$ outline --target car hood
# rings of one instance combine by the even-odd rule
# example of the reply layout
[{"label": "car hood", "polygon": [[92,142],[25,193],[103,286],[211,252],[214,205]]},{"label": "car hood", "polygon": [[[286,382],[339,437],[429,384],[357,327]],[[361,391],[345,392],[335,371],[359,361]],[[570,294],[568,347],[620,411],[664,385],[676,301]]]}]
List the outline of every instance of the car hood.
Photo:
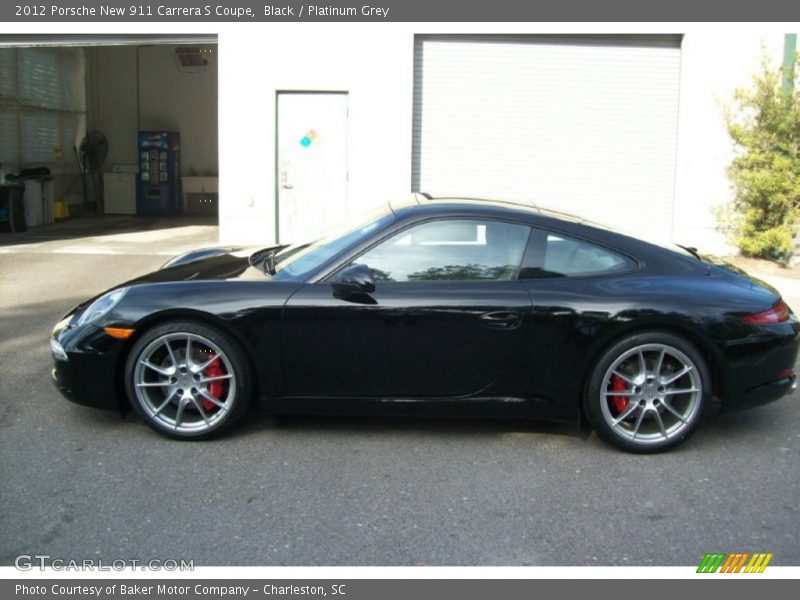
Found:
[{"label": "car hood", "polygon": [[216,247],[197,250],[172,258],[159,269],[115,286],[92,297],[72,308],[64,317],[78,315],[97,299],[115,289],[146,284],[179,282],[185,281],[234,280],[248,280],[269,281],[273,278],[256,266],[250,265],[250,257],[256,252],[270,248]]},{"label": "car hood", "polygon": [[207,248],[194,251],[176,257],[167,262],[162,268],[132,280],[122,285],[200,280],[249,279],[269,280],[270,276],[266,274],[259,268],[250,264],[250,256],[259,248],[228,247],[226,248]]}]

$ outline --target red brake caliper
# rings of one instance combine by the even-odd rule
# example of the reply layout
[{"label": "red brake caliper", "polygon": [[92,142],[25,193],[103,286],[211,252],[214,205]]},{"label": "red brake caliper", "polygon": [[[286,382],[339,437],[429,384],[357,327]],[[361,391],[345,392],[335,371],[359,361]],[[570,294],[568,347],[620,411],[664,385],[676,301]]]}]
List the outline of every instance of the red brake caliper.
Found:
[{"label": "red brake caliper", "polygon": [[[210,394],[219,400],[222,398],[225,392],[225,380],[211,381],[208,386],[208,390]],[[205,371],[206,377],[210,378],[220,376],[225,374],[221,363],[219,359],[216,359],[209,364]],[[206,410],[211,410],[217,406],[208,399],[204,399],[203,406]]]},{"label": "red brake caliper", "polygon": [[[628,406],[628,398],[624,396],[612,396],[611,399],[612,405],[617,412],[617,414],[621,414]],[[617,375],[612,375],[610,382],[612,391],[617,391],[621,392],[626,390],[627,388],[625,381]]]}]

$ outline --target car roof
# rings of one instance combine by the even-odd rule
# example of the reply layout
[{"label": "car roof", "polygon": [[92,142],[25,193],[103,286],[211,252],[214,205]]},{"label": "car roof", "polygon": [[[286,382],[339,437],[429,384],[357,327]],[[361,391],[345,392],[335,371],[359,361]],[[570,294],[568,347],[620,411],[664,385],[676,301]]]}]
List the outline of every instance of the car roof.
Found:
[{"label": "car roof", "polygon": [[678,247],[657,244],[644,240],[635,234],[573,214],[544,207],[531,203],[526,203],[504,200],[462,197],[429,197],[425,194],[417,193],[412,199],[388,205],[399,219],[413,219],[422,213],[445,215],[449,213],[473,214],[477,215],[524,220],[535,226],[541,226],[570,234],[588,238],[626,252],[632,252],[641,260],[665,259],[671,262],[677,260],[683,264],[688,260],[695,267],[696,259],[678,252]]},{"label": "car roof", "polygon": [[605,226],[571,213],[556,210],[540,206],[536,204],[508,200],[465,197],[440,197],[432,198],[415,196],[414,198],[401,202],[393,202],[389,205],[395,213],[424,211],[439,212],[456,209],[468,212],[490,211],[503,212],[514,212],[521,216],[542,216],[569,222],[589,225],[594,227],[607,228]]}]

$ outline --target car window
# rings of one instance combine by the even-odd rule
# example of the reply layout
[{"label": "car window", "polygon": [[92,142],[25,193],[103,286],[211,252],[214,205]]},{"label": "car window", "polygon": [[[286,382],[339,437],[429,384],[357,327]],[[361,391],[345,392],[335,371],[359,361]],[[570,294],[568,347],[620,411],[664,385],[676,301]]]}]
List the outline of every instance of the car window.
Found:
[{"label": "car window", "polygon": [[372,271],[376,282],[439,281],[477,281],[510,280],[516,278],[530,231],[527,226],[496,221],[471,219],[454,219],[427,222],[410,228],[396,234],[365,253],[350,264],[366,264]]},{"label": "car window", "polygon": [[387,207],[368,213],[360,218],[324,233],[314,241],[290,245],[277,252],[275,256],[276,273],[272,276],[279,280],[302,280],[311,272],[342,251],[357,244],[386,227],[394,221],[394,213]]},{"label": "car window", "polygon": [[621,255],[607,249],[585,241],[569,237],[561,234],[547,233],[544,248],[544,254],[541,268],[533,270],[533,275],[526,270],[526,277],[535,276],[539,277],[593,275],[615,272],[630,269],[633,265],[631,260]]}]

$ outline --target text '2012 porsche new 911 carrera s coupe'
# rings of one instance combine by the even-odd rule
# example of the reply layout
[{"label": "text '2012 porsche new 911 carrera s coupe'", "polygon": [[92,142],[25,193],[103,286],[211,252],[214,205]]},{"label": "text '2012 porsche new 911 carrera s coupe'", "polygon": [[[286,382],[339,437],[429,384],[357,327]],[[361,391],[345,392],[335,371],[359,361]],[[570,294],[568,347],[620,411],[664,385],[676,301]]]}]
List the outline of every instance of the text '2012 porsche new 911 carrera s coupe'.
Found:
[{"label": "text '2012 porsche new 911 carrera s coupe'", "polygon": [[155,272],[127,282],[73,309],[56,325],[51,338],[56,385],[67,398],[85,405],[137,411],[154,430],[177,439],[205,439],[232,428],[256,399],[270,413],[423,414],[543,419],[591,426],[605,440],[629,451],[652,452],[675,447],[694,431],[713,397],[723,409],[752,406],[778,399],[794,389],[799,324],[776,290],[736,269],[701,257],[693,249],[665,248],[569,216],[528,206],[486,201],[441,199],[388,206],[315,241],[245,252],[235,248],[204,249],[176,257]]}]

